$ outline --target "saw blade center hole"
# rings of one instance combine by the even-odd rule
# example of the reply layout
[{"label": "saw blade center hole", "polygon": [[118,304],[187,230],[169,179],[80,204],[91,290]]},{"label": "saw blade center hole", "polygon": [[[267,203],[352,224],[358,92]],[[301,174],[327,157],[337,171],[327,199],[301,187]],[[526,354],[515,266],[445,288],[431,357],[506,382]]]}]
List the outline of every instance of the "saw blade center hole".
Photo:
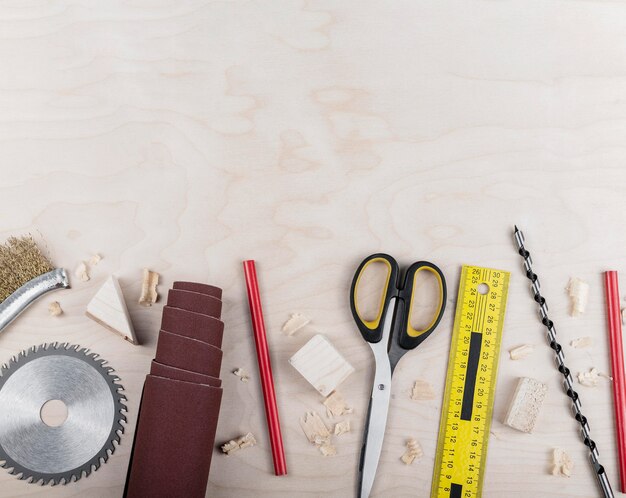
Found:
[{"label": "saw blade center hole", "polygon": [[480,283],[477,288],[477,292],[481,295],[486,295],[489,291],[489,285],[483,282],[484,283]]},{"label": "saw blade center hole", "polygon": [[40,411],[40,418],[44,424],[50,427],[59,427],[66,421],[68,414],[67,406],[63,401],[56,399],[52,399],[43,404]]}]

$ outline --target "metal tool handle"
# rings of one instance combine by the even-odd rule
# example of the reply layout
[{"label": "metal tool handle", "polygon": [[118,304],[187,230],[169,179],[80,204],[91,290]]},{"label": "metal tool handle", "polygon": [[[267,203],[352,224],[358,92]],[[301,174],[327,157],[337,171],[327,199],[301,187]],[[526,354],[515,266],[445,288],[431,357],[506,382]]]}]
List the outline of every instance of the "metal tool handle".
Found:
[{"label": "metal tool handle", "polygon": [[0,332],[33,302],[42,295],[54,289],[70,287],[69,280],[65,270],[59,268],[41,275],[29,281],[19,288],[0,304]]}]

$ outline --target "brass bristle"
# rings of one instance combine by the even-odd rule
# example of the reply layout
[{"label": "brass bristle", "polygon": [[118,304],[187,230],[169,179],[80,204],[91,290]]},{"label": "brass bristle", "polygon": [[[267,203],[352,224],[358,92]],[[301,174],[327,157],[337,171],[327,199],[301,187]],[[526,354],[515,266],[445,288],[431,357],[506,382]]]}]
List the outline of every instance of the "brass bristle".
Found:
[{"label": "brass bristle", "polygon": [[4,244],[0,245],[0,302],[3,301],[20,287],[32,279],[54,269],[50,261],[46,258],[30,235],[18,237],[11,237]]}]

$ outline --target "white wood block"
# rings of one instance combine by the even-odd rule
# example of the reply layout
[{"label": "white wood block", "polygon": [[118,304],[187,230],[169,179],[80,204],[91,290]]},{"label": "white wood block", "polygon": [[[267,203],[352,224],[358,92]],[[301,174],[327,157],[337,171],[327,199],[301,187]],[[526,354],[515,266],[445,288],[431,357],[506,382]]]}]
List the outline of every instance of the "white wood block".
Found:
[{"label": "white wood block", "polygon": [[319,392],[326,397],[355,370],[323,335],[317,334],[312,338],[298,351],[289,360],[290,364]]},{"label": "white wood block", "polygon": [[519,379],[515,392],[504,421],[505,425],[520,431],[528,433],[532,432],[536,423],[540,409],[545,399],[547,389],[546,385],[534,379],[523,377]]},{"label": "white wood block", "polygon": [[138,344],[138,343],[130,317],[127,308],[122,291],[117,280],[114,276],[110,276],[104,284],[88,304],[86,314],[90,318],[97,322],[109,330],[116,333],[133,344]]}]

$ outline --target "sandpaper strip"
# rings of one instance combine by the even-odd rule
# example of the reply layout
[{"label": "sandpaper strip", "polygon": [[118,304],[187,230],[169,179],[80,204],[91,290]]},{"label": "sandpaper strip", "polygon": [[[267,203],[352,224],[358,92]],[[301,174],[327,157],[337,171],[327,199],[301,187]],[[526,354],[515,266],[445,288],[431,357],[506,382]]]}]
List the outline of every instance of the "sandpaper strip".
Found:
[{"label": "sandpaper strip", "polygon": [[205,498],[212,454],[214,450],[215,434],[223,389],[148,375],[145,383],[132,460],[124,496],[128,498],[168,498],[172,497]]},{"label": "sandpaper strip", "polygon": [[208,385],[214,387],[221,387],[222,380],[215,377],[209,376],[183,369],[162,364],[154,360],[152,360],[150,374],[154,376],[169,378],[173,380],[177,380]]},{"label": "sandpaper strip", "polygon": [[198,340],[193,339],[160,330],[155,359],[160,363],[214,377],[219,377],[222,357],[222,351],[217,347]]},{"label": "sandpaper strip", "polygon": [[199,283],[183,281],[175,281],[173,284],[173,288],[176,289],[186,290],[205,294],[221,299],[222,297],[222,289],[211,285]]},{"label": "sandpaper strip", "polygon": [[186,310],[211,316],[219,319],[221,315],[222,301],[219,299],[209,295],[191,291],[176,289],[171,289],[168,293],[167,306]]},{"label": "sandpaper strip", "polygon": [[161,325],[161,330],[198,340],[211,344],[217,347],[221,347],[224,327],[223,322],[216,318],[206,315],[168,306],[164,306],[163,311]]}]

